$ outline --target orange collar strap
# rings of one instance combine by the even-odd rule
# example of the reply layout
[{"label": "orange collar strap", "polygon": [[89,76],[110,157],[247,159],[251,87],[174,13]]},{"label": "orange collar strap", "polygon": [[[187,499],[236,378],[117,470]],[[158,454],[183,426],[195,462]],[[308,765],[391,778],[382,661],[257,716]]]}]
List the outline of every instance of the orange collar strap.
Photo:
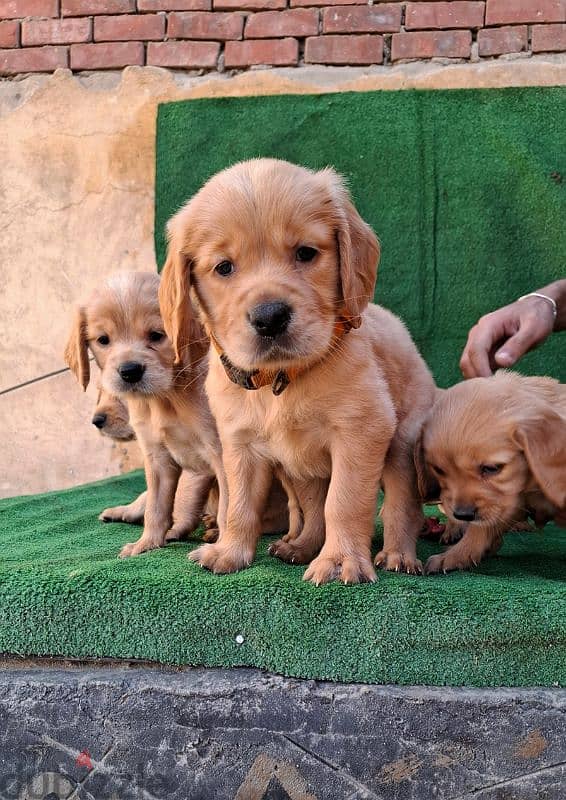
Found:
[{"label": "orange collar strap", "polygon": [[[264,369],[257,369],[250,371],[244,370],[235,366],[224,352],[215,336],[210,331],[210,338],[228,377],[232,382],[247,390],[256,390],[270,384],[274,395],[280,395],[293,380],[306,371],[307,367],[303,368],[293,368],[276,370]],[[333,336],[334,340],[339,339],[347,333],[352,327],[348,321],[343,318],[339,318],[334,325]]]}]

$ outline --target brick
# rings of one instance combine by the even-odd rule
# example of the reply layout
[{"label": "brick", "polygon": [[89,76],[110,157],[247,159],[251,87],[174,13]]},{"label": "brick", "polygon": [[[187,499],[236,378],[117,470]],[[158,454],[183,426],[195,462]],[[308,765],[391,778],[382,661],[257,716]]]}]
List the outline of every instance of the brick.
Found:
[{"label": "brick", "polygon": [[537,52],[566,51],[566,25],[562,24],[555,24],[553,25],[535,25],[532,29],[532,48],[533,52]]},{"label": "brick", "polygon": [[67,47],[41,47],[39,48],[31,48],[8,50],[0,50],[0,75],[6,75],[31,72],[51,72],[60,67],[67,67],[68,61]]},{"label": "brick", "polygon": [[337,6],[368,5],[367,0],[290,0],[290,7],[302,7],[309,6],[313,7],[322,6],[328,7],[329,6]]},{"label": "brick", "polygon": [[471,31],[427,31],[425,32],[413,32],[393,34],[392,38],[391,55],[392,61],[404,59],[433,58],[469,58],[471,51]]},{"label": "brick", "polygon": [[292,66],[298,64],[298,41],[292,38],[282,39],[248,40],[239,42],[231,41],[226,43],[225,50],[225,67],[230,68],[243,68],[248,66],[257,65]]},{"label": "brick", "polygon": [[506,27],[482,29],[478,33],[479,56],[493,56],[508,53],[516,53],[528,50],[528,31],[527,26],[513,26]]},{"label": "brick", "polygon": [[259,12],[255,14],[248,16],[245,31],[246,38],[263,38],[293,36],[302,37],[318,35],[319,13],[316,9],[297,8],[292,10]]},{"label": "brick", "polygon": [[379,64],[383,62],[383,37],[378,35],[337,36],[330,35],[309,38],[306,40],[305,51],[305,62],[310,63],[333,64],[337,65],[372,64]]},{"label": "brick", "polygon": [[233,13],[224,13],[220,12],[214,13],[198,12],[174,13],[169,15],[167,34],[169,39],[196,39],[217,40],[240,39],[243,33],[244,19],[243,15],[237,12]]},{"label": "brick", "polygon": [[287,0],[213,0],[213,6],[214,10],[263,10],[282,9],[286,8]]},{"label": "brick", "polygon": [[19,22],[13,21],[2,21],[0,24],[0,48],[10,48],[17,47],[19,42]]},{"label": "brick", "polygon": [[405,30],[476,28],[483,27],[484,21],[485,2],[474,2],[456,1],[454,2],[428,2],[408,3],[406,10],[405,23]]},{"label": "brick", "polygon": [[211,10],[212,6],[212,0],[138,0],[138,9],[141,12],[172,11],[197,10]]},{"label": "brick", "polygon": [[114,42],[110,43],[96,43],[71,45],[71,70],[116,69],[131,65],[143,66],[144,60],[144,45],[140,42]]},{"label": "brick", "polygon": [[0,19],[5,20],[9,19],[22,18],[34,16],[41,17],[57,17],[59,13],[58,6],[58,0],[0,0]]},{"label": "brick", "polygon": [[132,40],[137,41],[163,39],[165,34],[165,14],[156,14],[152,15],[134,15],[106,16],[94,17],[94,38],[95,42],[108,41],[127,41]]},{"label": "brick", "polygon": [[380,4],[379,5],[359,7],[339,7],[325,8],[323,12],[323,33],[361,33],[384,32],[395,32],[400,30],[401,22],[401,4]]},{"label": "brick", "polygon": [[486,25],[492,25],[524,23],[566,22],[566,0],[487,0],[486,15]]},{"label": "brick", "polygon": [[61,0],[61,10],[62,16],[76,16],[97,15],[118,14],[135,12],[135,0]]},{"label": "brick", "polygon": [[221,45],[216,42],[193,41],[189,42],[169,42],[149,42],[147,52],[147,64],[162,67],[191,69],[216,68]]},{"label": "brick", "polygon": [[23,20],[22,25],[22,45],[27,46],[51,44],[65,44],[85,42],[89,41],[91,37],[91,20],[87,18],[55,20]]}]

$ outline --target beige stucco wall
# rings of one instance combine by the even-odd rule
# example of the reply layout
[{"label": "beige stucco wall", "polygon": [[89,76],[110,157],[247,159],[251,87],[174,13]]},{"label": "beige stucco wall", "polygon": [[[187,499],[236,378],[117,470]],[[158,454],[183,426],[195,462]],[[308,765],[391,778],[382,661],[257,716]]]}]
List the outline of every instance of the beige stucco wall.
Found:
[{"label": "beige stucco wall", "polygon": [[292,70],[253,71],[234,77],[194,78],[155,68],[128,67],[123,73],[105,73],[74,77],[67,71],[0,82],[0,139],[3,148],[0,169],[0,315],[2,334],[0,346],[0,431],[3,439],[0,460],[0,496],[6,496],[61,488],[119,473],[140,463],[136,444],[116,445],[101,437],[90,423],[95,396],[92,384],[85,396],[63,366],[62,355],[73,304],[102,278],[118,268],[155,270],[153,243],[154,150],[156,105],[162,101],[194,97],[374,89],[439,88],[566,84],[566,58],[559,56],[466,64],[408,64],[392,68],[308,68]]}]

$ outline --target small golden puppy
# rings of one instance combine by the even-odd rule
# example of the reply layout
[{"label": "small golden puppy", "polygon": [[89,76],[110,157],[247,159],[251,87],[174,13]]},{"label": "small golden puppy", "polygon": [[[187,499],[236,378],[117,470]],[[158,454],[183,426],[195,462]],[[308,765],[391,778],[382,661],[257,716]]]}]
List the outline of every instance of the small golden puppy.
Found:
[{"label": "small golden puppy", "polygon": [[[144,521],[143,535],[136,543],[125,545],[120,555],[124,557],[138,554],[163,545],[166,540],[177,539],[198,527],[209,492],[216,479],[219,491],[218,512],[220,528],[226,508],[225,486],[217,432],[204,392],[204,381],[208,343],[199,325],[194,325],[183,352],[184,360],[175,369],[173,349],[164,332],[158,304],[159,276],[151,273],[124,272],[116,274],[78,310],[65,353],[66,362],[84,388],[88,385],[90,374],[88,352],[90,348],[101,371],[101,382],[106,392],[126,403],[130,421],[143,453],[148,491],[144,507],[139,498],[128,506],[105,510],[100,517],[105,520]],[[173,498],[181,512],[173,527]],[[183,481],[179,481],[182,470],[187,473]]]},{"label": "small golden puppy", "polygon": [[112,395],[99,384],[97,402],[92,419],[92,424],[99,430],[102,435],[117,441],[123,441],[127,442],[135,439],[135,433],[129,422],[129,415],[127,407],[119,398]]},{"label": "small golden puppy", "polygon": [[497,552],[505,531],[523,529],[528,515],[541,527],[553,518],[557,524],[566,526],[566,386],[550,378],[526,377],[510,372],[500,371],[493,377],[472,379],[457,385],[441,394],[425,422],[415,454],[420,486],[437,481],[444,511],[453,523],[466,525],[464,534],[459,542],[440,555],[432,556],[426,563],[426,573],[468,568],[479,563],[485,554]]},{"label": "small golden puppy", "polygon": [[245,568],[253,558],[260,530],[260,517],[273,465],[282,467],[298,491],[301,508],[309,508],[301,496],[310,497],[315,516],[297,537],[277,544],[273,550],[287,560],[307,560],[320,551],[304,575],[316,585],[339,577],[345,584],[375,579],[370,550],[380,480],[385,488],[384,548],[375,561],[388,569],[420,572],[415,543],[423,523],[412,453],[423,416],[433,402],[434,382],[402,322],[389,312],[372,304],[380,246],[372,230],[359,216],[340,177],[331,169],[314,172],[280,160],[258,159],[238,164],[216,175],[169,221],[169,249],[159,292],[165,327],[179,356],[191,336],[194,305],[213,343],[206,389],[218,425],[229,492],[227,523],[218,544],[203,546],[192,553],[193,559],[219,574]]}]

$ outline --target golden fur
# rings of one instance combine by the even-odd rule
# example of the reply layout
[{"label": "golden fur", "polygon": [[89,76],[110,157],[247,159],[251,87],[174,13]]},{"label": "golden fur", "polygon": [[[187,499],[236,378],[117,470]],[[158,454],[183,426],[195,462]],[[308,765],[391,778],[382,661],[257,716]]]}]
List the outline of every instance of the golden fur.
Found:
[{"label": "golden fur", "polygon": [[459,524],[454,515],[466,511],[475,518],[468,521],[462,540],[444,553],[430,558],[425,566],[428,573],[468,568],[478,563],[486,553],[496,552],[506,531],[523,527],[528,514],[541,526],[551,519],[566,526],[566,386],[550,378],[525,377],[515,373],[502,371],[489,378],[476,378],[457,385],[440,395],[424,425],[422,436],[415,453],[422,491],[426,483],[438,482],[443,507],[450,521]]},{"label": "golden fur", "polygon": [[[124,546],[120,556],[135,555],[163,545],[166,540],[182,538],[199,525],[209,492],[216,478],[220,487],[219,510],[220,524],[226,507],[224,482],[217,431],[203,390],[207,344],[203,332],[195,326],[193,340],[190,346],[190,366],[181,364],[174,368],[173,350],[164,332],[158,304],[159,277],[155,273],[117,273],[76,312],[74,324],[65,353],[66,361],[85,389],[90,376],[88,354],[89,348],[101,370],[101,384],[105,391],[126,403],[130,421],[143,452],[148,494],[144,504],[139,498],[132,504],[103,511],[101,519],[144,523],[143,533],[138,542]],[[142,379],[135,383],[126,383],[119,371],[125,363],[141,364],[144,369]],[[173,499],[177,510],[173,524]]]},{"label": "golden fur", "polygon": [[[403,324],[390,312],[371,304],[380,249],[372,229],[360,218],[339,176],[331,168],[316,173],[280,160],[258,159],[237,165],[213,177],[169,223],[169,247],[159,295],[164,321],[178,358],[191,339],[193,305],[231,363],[240,370],[287,370],[293,377],[283,393],[275,397],[269,386],[250,392],[230,381],[216,351],[211,351],[206,390],[219,429],[230,496],[226,528],[218,544],[201,547],[191,557],[216,572],[231,572],[246,566],[253,558],[260,529],[259,518],[273,465],[282,466],[297,488],[301,508],[311,510],[311,518],[298,537],[276,545],[275,551],[288,560],[307,561],[321,550],[304,575],[316,584],[338,577],[346,583],[375,579],[370,550],[379,480],[385,485],[384,548],[375,561],[388,569],[421,570],[414,545],[422,524],[422,511],[418,501],[412,451],[424,414],[433,403],[434,383]],[[288,331],[274,343],[264,340],[249,324],[249,315],[257,304],[280,300],[293,309]],[[234,273],[222,277],[214,267],[229,261]],[[313,503],[300,502],[301,493]]]},{"label": "golden fur", "polygon": [[106,391],[103,387],[99,385],[97,401],[92,420],[102,435],[113,439],[117,441],[130,441],[135,439],[135,433],[129,422],[129,416],[127,407],[119,398]]}]

